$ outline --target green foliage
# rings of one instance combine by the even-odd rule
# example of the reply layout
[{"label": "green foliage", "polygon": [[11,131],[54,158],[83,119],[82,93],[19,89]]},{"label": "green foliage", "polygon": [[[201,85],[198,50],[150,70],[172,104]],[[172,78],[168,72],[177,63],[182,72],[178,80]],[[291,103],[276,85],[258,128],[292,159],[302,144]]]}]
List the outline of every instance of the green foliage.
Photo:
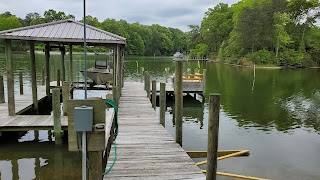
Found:
[{"label": "green foliage", "polygon": [[250,53],[246,55],[249,61],[253,62],[255,64],[269,64],[273,63],[273,57],[272,55],[269,51],[265,50],[258,50],[260,51]]},{"label": "green foliage", "polygon": [[209,57],[207,56],[208,54],[208,45],[204,44],[200,44],[196,45],[195,49],[191,50],[189,56],[192,58],[200,58]]}]

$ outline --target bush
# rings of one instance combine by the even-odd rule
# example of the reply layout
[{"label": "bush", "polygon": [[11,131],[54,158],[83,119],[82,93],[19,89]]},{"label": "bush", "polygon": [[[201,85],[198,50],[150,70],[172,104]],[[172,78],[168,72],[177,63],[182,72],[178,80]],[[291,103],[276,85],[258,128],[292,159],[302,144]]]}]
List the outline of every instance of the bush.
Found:
[{"label": "bush", "polygon": [[279,54],[279,64],[280,66],[284,66],[288,67],[290,66],[299,67],[303,66],[303,62],[306,57],[307,57],[304,53],[300,53],[292,49],[289,49],[284,51],[280,53]]},{"label": "bush", "polygon": [[274,63],[273,56],[269,51],[265,50],[259,50],[259,51],[251,53],[249,53],[245,56],[247,57],[249,61],[253,62],[255,64],[269,64]]}]

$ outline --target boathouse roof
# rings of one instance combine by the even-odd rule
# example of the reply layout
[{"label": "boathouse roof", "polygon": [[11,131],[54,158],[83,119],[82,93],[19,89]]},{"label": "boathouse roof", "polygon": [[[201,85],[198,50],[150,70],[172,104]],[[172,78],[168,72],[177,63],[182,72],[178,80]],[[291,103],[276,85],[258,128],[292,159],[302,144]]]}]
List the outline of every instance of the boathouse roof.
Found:
[{"label": "boathouse roof", "polygon": [[[83,36],[84,24],[80,22],[70,19],[64,20],[41,24],[19,28],[4,31],[0,31],[0,39],[10,39],[34,41],[47,42],[68,43],[77,44],[81,44],[84,40]],[[86,30],[87,36],[86,40],[88,45],[103,44],[126,44],[126,38],[119,36],[114,34],[94,27],[86,24]]]}]

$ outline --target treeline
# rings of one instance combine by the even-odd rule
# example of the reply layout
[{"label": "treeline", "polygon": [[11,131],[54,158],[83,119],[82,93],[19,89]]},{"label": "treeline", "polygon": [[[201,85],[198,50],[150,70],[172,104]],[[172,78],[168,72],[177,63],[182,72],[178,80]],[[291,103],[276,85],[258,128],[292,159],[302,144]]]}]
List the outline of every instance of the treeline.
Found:
[{"label": "treeline", "polygon": [[[137,23],[129,23],[124,20],[106,19],[102,22],[101,22],[95,17],[88,15],[86,19],[87,24],[121,36],[127,38],[126,53],[136,55],[171,55],[177,51],[186,51],[188,47],[187,41],[188,43],[189,34],[182,31],[176,28],[170,28],[154,24],[150,26],[144,25]],[[9,12],[6,12],[0,15],[0,31],[10,29],[55,21],[67,19],[75,19],[75,15],[67,15],[63,12],[57,12],[51,9],[44,12],[43,16],[37,13],[28,13],[25,18],[19,18]],[[14,50],[20,50],[22,51],[26,49],[25,42],[14,42]],[[3,40],[0,43],[0,51],[4,52]],[[77,46],[74,50],[83,50],[82,46]],[[41,49],[43,45],[39,44],[36,48]],[[92,51],[96,48],[88,48]]]},{"label": "treeline", "polygon": [[219,61],[247,65],[254,64],[275,64],[279,65],[300,67],[320,65],[320,30],[317,24],[319,25],[320,9],[318,0],[296,0],[292,1],[286,0],[243,0],[231,6],[221,3],[206,12],[200,26],[191,26],[192,38],[192,45],[191,56],[202,56],[206,54]]}]

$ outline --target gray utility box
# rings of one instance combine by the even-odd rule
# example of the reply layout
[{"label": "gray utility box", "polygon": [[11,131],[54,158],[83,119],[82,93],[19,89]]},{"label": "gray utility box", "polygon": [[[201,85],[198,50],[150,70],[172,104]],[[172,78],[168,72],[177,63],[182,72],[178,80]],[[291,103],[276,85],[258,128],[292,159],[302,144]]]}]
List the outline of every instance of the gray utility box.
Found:
[{"label": "gray utility box", "polygon": [[74,110],[74,128],[76,132],[91,131],[93,131],[93,107],[82,106],[80,107],[75,107]]}]

